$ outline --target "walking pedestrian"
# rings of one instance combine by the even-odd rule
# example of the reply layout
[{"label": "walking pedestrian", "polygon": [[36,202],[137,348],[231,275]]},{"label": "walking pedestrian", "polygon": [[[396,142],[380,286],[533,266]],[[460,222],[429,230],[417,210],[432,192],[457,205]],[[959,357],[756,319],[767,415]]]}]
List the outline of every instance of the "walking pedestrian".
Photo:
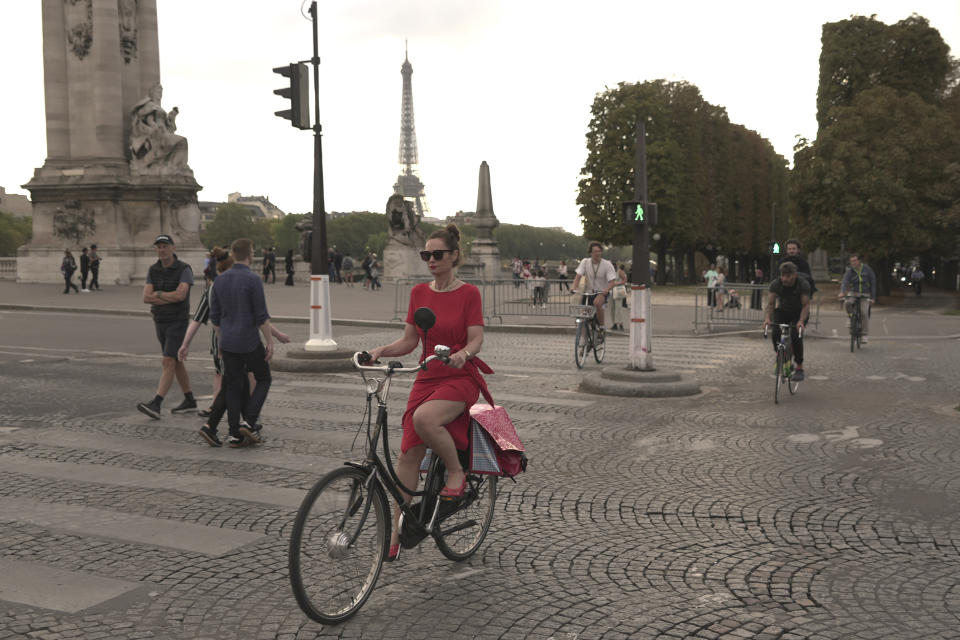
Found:
[{"label": "walking pedestrian", "polygon": [[335,247],[330,247],[328,250],[328,275],[330,284],[338,282],[339,278],[336,265],[336,254]]},{"label": "walking pedestrian", "polygon": [[348,287],[354,287],[353,276],[353,270],[354,266],[353,259],[348,255],[343,257],[341,277],[343,277]]},{"label": "walking pedestrian", "polygon": [[922,287],[925,275],[919,265],[917,265],[912,272],[910,278],[915,290],[915,295],[919,297],[922,293]]},{"label": "walking pedestrian", "polygon": [[89,274],[90,262],[90,258],[88,254],[88,247],[83,247],[81,251],[80,261],[81,281],[80,289],[84,292],[89,292],[87,285],[87,279]]},{"label": "walking pedestrian", "polygon": [[89,288],[91,290],[101,291],[101,288],[99,284],[99,271],[101,259],[97,250],[97,244],[91,244],[90,251],[90,268],[91,280]]},{"label": "walking pedestrian", "polygon": [[63,292],[65,294],[69,294],[71,287],[75,292],[79,293],[79,288],[72,281],[72,277],[77,268],[76,262],[70,250],[66,249],[64,252],[64,257],[62,261],[60,269],[65,281],[65,288]]},{"label": "walking pedestrian", "polygon": [[339,283],[343,283],[343,276],[342,269],[343,261],[344,257],[338,249],[334,245],[334,265],[336,270],[337,282]]},{"label": "walking pedestrian", "polygon": [[294,286],[294,266],[293,249],[288,249],[285,259],[285,269],[287,276],[285,282],[285,286]]},{"label": "walking pedestrian", "polygon": [[373,253],[371,254],[370,273],[370,289],[373,291],[382,288],[382,284],[380,282],[380,269],[382,266],[377,259],[377,254]]},{"label": "walking pedestrian", "polygon": [[[262,283],[250,269],[253,247],[252,241],[245,237],[232,242],[231,250],[235,263],[233,267],[219,276],[210,296],[210,320],[218,333],[224,368],[224,377],[229,433],[228,444],[234,448],[261,442],[260,432],[252,427],[258,423],[259,415],[271,385],[271,376],[268,362],[273,354],[273,335]],[[256,386],[248,400],[243,397],[243,379],[248,371],[252,372],[256,381]],[[263,337],[263,344],[258,335],[258,328]],[[241,411],[246,423],[241,425]]]},{"label": "walking pedestrian", "polygon": [[568,282],[568,268],[565,260],[561,260],[561,262],[557,270],[558,274],[558,280],[560,280],[560,289],[561,293],[565,288],[569,293],[570,289],[570,286]]},{"label": "walking pedestrian", "polygon": [[159,234],[153,243],[159,260],[149,268],[143,292],[143,302],[150,305],[155,327],[155,332],[162,350],[162,371],[155,398],[149,402],[136,404],[138,410],[156,420],[161,417],[161,405],[175,378],[184,394],[184,400],[170,413],[181,413],[195,410],[197,406],[191,388],[189,376],[185,365],[177,359],[177,353],[182,343],[188,327],[190,316],[189,293],[194,281],[191,267],[176,256],[174,240],[169,234]]}]

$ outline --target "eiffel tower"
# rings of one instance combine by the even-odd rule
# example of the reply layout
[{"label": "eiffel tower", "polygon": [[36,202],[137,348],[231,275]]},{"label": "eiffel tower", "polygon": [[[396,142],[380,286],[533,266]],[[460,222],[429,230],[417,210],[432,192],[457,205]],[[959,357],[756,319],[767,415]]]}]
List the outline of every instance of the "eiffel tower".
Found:
[{"label": "eiffel tower", "polygon": [[421,217],[429,214],[429,208],[426,201],[423,184],[420,179],[417,168],[418,156],[415,128],[412,89],[412,75],[413,71],[405,46],[405,60],[401,68],[401,73],[403,78],[402,93],[401,130],[399,153],[399,162],[401,166],[401,172],[394,187],[394,193],[399,194],[414,201],[415,211]]}]

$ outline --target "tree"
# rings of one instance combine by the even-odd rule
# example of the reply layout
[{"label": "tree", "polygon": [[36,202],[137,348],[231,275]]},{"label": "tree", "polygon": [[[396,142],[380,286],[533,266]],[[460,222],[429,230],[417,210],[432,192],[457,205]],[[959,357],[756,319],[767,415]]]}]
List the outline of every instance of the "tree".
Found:
[{"label": "tree", "polygon": [[16,256],[18,247],[28,243],[32,236],[32,218],[28,217],[20,218],[13,215],[0,211],[0,256],[7,257]]},{"label": "tree", "polygon": [[817,99],[817,119],[820,130],[832,123],[831,108],[849,106],[858,94],[873,87],[884,86],[906,93],[913,93],[927,103],[934,103],[941,99],[949,88],[951,75],[956,71],[956,61],[949,56],[949,47],[925,18],[915,14],[893,25],[887,25],[871,17],[856,16],[847,20],[824,24],[822,32],[822,51],[820,59],[820,77]]},{"label": "tree", "polygon": [[[724,109],[706,102],[695,85],[660,80],[638,84],[623,83],[598,95],[594,100],[587,138],[588,156],[582,171],[578,199],[586,237],[607,243],[626,244],[632,241],[631,229],[622,220],[621,202],[633,199],[635,143],[638,122],[646,123],[648,199],[659,204],[659,219],[656,231],[660,238],[654,247],[662,259],[668,252],[687,258],[689,277],[695,278],[692,265],[695,250],[714,260],[721,245],[727,255],[761,256],[766,249],[762,222],[768,222],[771,205],[778,203],[783,209],[788,175],[785,159],[757,134],[739,125],[731,124]],[[658,279],[663,282],[665,269],[658,270]]]},{"label": "tree", "polygon": [[232,242],[239,238],[248,238],[253,241],[255,247],[261,249],[273,245],[273,239],[268,221],[255,221],[247,208],[235,203],[227,203],[218,207],[214,219],[201,234],[201,240],[207,247],[216,246],[229,247]]},{"label": "tree", "polygon": [[[848,248],[864,252],[869,260],[882,265],[888,256],[915,255],[937,248],[945,250],[956,241],[957,211],[960,198],[960,131],[944,109],[925,102],[915,93],[901,94],[891,88],[880,86],[860,92],[849,105],[831,109],[831,125],[820,131],[816,143],[797,146],[792,187],[797,219],[812,244],[839,251],[841,238]],[[876,269],[884,277],[889,269]]]}]

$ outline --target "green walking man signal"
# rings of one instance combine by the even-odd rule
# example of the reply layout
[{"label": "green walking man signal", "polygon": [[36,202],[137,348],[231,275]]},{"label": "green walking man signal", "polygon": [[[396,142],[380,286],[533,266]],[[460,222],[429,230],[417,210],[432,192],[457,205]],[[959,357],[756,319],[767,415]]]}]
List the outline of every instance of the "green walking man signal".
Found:
[{"label": "green walking man signal", "polygon": [[623,203],[623,214],[626,222],[631,225],[642,226],[646,225],[651,226],[655,225],[657,221],[657,207],[656,203],[645,202],[641,201],[627,201]]}]

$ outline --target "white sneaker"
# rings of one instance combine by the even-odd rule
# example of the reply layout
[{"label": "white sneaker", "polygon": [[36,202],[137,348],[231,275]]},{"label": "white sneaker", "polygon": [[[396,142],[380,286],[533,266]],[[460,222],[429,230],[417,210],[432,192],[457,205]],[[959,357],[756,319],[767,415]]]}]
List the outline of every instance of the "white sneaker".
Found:
[{"label": "white sneaker", "polygon": [[92,291],[89,289],[81,289],[82,292],[86,292],[88,293]]},{"label": "white sneaker", "polygon": [[860,340],[861,344],[867,344],[868,342],[868,336],[864,335],[862,335]]}]

